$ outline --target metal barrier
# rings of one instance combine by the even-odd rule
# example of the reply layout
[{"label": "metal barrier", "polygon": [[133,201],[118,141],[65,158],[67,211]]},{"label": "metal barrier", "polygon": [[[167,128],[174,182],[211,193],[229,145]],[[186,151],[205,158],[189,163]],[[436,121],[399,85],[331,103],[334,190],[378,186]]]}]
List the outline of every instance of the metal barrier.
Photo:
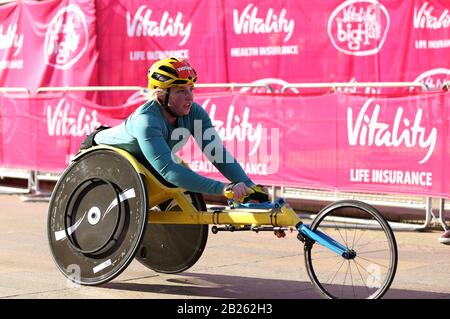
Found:
[{"label": "metal barrier", "polygon": [[94,91],[139,91],[145,88],[138,86],[64,86],[60,87],[39,87],[35,93],[38,94],[44,92],[71,92]]},{"label": "metal barrier", "polygon": [[[440,226],[445,230],[448,228],[445,222],[445,209],[450,210],[450,205],[445,206],[445,199],[439,198],[439,218],[434,213],[433,202],[433,198],[422,196],[412,196],[396,194],[380,194],[358,193],[345,192],[310,189],[287,187],[280,187],[280,196],[287,198],[296,199],[307,202],[313,202],[323,204],[345,199],[353,199],[363,201],[369,204],[386,208],[402,208],[425,211],[425,219],[423,224],[401,223],[396,223],[390,222],[391,226],[397,230],[408,230],[423,231],[434,226]],[[303,214],[304,217],[313,218],[313,215],[307,215]]]},{"label": "metal barrier", "polygon": [[273,87],[269,84],[265,83],[257,83],[259,84],[253,83],[208,83],[206,84],[195,84],[196,88],[229,88],[233,91],[236,88],[265,88],[269,91],[267,92],[273,93],[274,91]]},{"label": "metal barrier", "polygon": [[[340,198],[352,198],[364,200],[372,205],[421,209],[425,209],[425,220],[423,225],[393,225],[396,229],[419,230],[424,230],[435,224],[440,224],[444,230],[448,229],[445,220],[445,209],[446,211],[445,199],[440,199],[439,215],[438,219],[433,212],[432,198],[426,197],[418,201],[411,198],[401,200],[402,196],[396,195],[359,194],[331,192],[332,193],[301,188],[287,188],[281,187],[280,191],[282,196],[289,198],[293,198],[323,201],[332,200],[334,201]],[[48,201],[50,194],[42,191],[39,185],[40,181],[57,181],[59,175],[55,174],[35,171],[11,170],[0,169],[0,178],[7,177],[25,179],[29,182],[27,189],[8,188],[0,187],[0,192],[28,194],[23,200],[35,200],[41,198]],[[283,86],[281,90],[282,93],[289,89],[299,89],[330,88],[334,90],[338,88],[419,88],[425,91],[429,89],[428,85],[418,82],[361,82],[357,83],[339,82],[331,82],[327,83],[290,83]],[[41,87],[36,90],[35,94],[46,92],[104,91],[136,91],[143,95],[148,92],[148,88],[136,86],[61,86],[59,87]],[[231,89],[248,87],[251,88],[266,88],[268,92],[274,92],[273,86],[267,83],[206,83],[195,85],[199,88],[227,88]],[[23,93],[30,94],[30,91],[26,88],[15,87],[7,88],[2,87],[0,92],[7,93]],[[450,89],[450,82],[442,84],[441,89]],[[274,198],[276,191],[276,186],[271,184],[271,193]]]},{"label": "metal barrier", "polygon": [[3,181],[5,179],[13,179],[27,185],[26,186],[10,185],[12,183],[0,184],[0,194],[26,194],[31,192],[33,186],[32,175],[32,171],[29,170],[19,169],[0,168],[0,181]]},{"label": "metal barrier", "polygon": [[[32,170],[18,169],[4,168],[0,168],[0,181],[3,181],[5,179],[13,179],[27,185],[21,187],[17,185],[11,186],[9,182],[5,185],[0,183],[0,194],[26,194],[31,192],[33,187],[32,174]],[[0,87],[0,93],[11,93],[30,94],[30,90],[24,87]]]},{"label": "metal barrier", "polygon": [[[440,198],[439,211],[439,217],[436,217],[433,211],[432,197],[428,197],[422,198],[422,201],[412,200],[412,196],[404,200],[398,200],[403,197],[399,195],[390,196],[388,195],[365,194],[339,193],[336,191],[331,193],[332,201],[340,199],[359,199],[374,205],[390,207],[399,207],[421,209],[425,209],[425,220],[423,225],[393,225],[397,229],[403,229],[424,230],[434,225],[440,225],[444,230],[448,229],[445,219],[445,199]],[[290,83],[283,86],[281,92],[285,92],[289,89],[310,89],[331,88],[335,90],[338,88],[419,88],[425,91],[430,89],[426,84],[418,82],[361,82],[357,83],[343,82],[332,82],[324,83]],[[285,188],[281,187],[281,196],[292,198],[313,200],[322,201],[330,200],[330,193],[320,191],[296,188],[290,188],[291,192],[284,192]],[[443,84],[439,89],[450,89],[450,81]]]},{"label": "metal barrier", "polygon": [[22,194],[21,199],[22,201],[27,202],[34,201],[32,202],[41,201],[45,201],[45,202],[49,201],[51,196],[51,192],[47,190],[43,190],[40,185],[40,181],[44,181],[56,183],[58,181],[61,174],[49,173],[48,172],[32,171],[30,176],[31,180],[31,184],[30,193]]},{"label": "metal barrier", "polygon": [[445,200],[444,198],[440,198],[439,201],[440,201],[439,214],[439,221],[441,225],[445,231],[449,229],[450,229],[450,227],[447,226],[445,219],[445,211],[446,209]]},{"label": "metal barrier", "polygon": [[[47,173],[36,171],[29,171],[27,176],[29,183],[28,189],[17,189],[19,188],[4,189],[3,192],[25,194],[22,198],[23,201],[33,201],[48,200],[51,194],[42,190],[40,186],[40,181],[57,181],[59,176],[58,174]],[[141,95],[146,95],[148,91],[147,87],[135,86],[55,86],[53,87],[40,87],[36,89],[35,94],[50,92],[80,92],[105,91],[109,92],[114,91],[137,91]],[[274,92],[273,88],[268,84],[240,83],[206,83],[202,84],[196,84],[196,88],[228,88],[232,90],[236,88],[250,87],[253,88],[265,88],[270,92]],[[0,92],[21,92],[30,94],[29,90],[25,88],[0,88]],[[16,178],[23,178],[22,174],[14,174],[9,177]],[[2,192],[2,188],[0,186],[0,193]]]},{"label": "metal barrier", "polygon": [[[38,94],[44,92],[72,92],[79,91],[77,92],[86,91],[137,91],[144,92],[149,89],[144,87],[136,86],[63,86],[61,87],[41,87],[37,89],[35,93]],[[274,92],[274,90],[269,84],[239,83],[200,83],[195,85],[196,88],[228,88],[232,90],[236,88],[243,88],[247,87],[252,88],[266,88],[270,92]]]},{"label": "metal barrier", "polygon": [[30,94],[30,93],[29,89],[22,87],[0,87],[0,92],[5,93],[21,93]]},{"label": "metal barrier", "polygon": [[390,88],[398,88],[403,87],[408,88],[415,87],[422,88],[422,90],[427,90],[429,89],[427,85],[423,83],[417,82],[360,82],[356,83],[344,82],[330,82],[328,83],[324,82],[322,83],[291,83],[287,84],[282,87],[281,92],[284,92],[288,89],[302,89],[310,88],[332,88],[334,91],[337,88]]},{"label": "metal barrier", "polygon": [[[8,183],[0,184],[0,194],[21,194],[24,201],[36,200],[49,200],[51,193],[48,191],[43,191],[39,185],[40,181],[49,181],[56,182],[59,178],[60,174],[55,174],[42,172],[31,170],[18,169],[0,168],[0,182],[5,179],[13,179],[16,183]],[[21,184],[26,184],[26,186],[17,186],[17,181]]]},{"label": "metal barrier", "polygon": [[[317,83],[290,83],[283,85],[281,92],[283,93],[290,89],[311,89],[330,88],[334,90],[338,88],[420,88],[424,91],[431,89],[426,84],[419,82],[360,82],[356,83],[344,82],[321,82]],[[145,87],[137,86],[61,86],[57,87],[39,87],[35,93],[38,94],[44,92],[70,92],[93,91],[137,91],[144,92],[149,89]],[[198,88],[228,88],[232,90],[236,88],[266,88],[268,92],[272,93],[276,91],[274,89],[269,83],[200,83],[195,85]],[[30,93],[28,89],[24,88],[0,88],[0,92],[4,91],[15,92]],[[450,81],[441,86],[442,89],[450,87]]]}]

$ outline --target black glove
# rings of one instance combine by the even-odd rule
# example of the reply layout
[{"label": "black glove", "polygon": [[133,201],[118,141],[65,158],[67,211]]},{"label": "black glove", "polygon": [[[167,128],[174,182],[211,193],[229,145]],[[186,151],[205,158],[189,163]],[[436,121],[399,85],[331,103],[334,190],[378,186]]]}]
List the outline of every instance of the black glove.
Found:
[{"label": "black glove", "polygon": [[245,197],[243,201],[243,203],[247,203],[253,200],[254,201],[256,201],[260,203],[267,202],[269,201],[269,197],[267,193],[264,190],[262,185],[256,185],[249,188],[252,190],[253,190],[253,192]]}]

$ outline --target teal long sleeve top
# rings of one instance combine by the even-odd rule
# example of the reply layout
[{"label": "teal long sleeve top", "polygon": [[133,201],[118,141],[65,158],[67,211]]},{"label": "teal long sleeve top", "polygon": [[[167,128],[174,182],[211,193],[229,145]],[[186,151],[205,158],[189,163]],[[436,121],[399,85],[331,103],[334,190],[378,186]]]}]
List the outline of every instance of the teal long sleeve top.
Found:
[{"label": "teal long sleeve top", "polygon": [[226,149],[212,124],[208,113],[198,104],[194,102],[188,115],[177,118],[177,127],[172,126],[164,115],[158,102],[151,100],[138,108],[122,123],[114,127],[98,132],[95,136],[95,143],[109,145],[126,150],[142,163],[149,163],[167,182],[190,191],[202,193],[217,194],[222,194],[224,183],[200,175],[177,161],[173,155],[181,149],[187,142],[190,135],[194,136],[198,146],[215,167],[231,182],[244,182],[248,187],[254,184],[245,173],[241,166],[236,160]]}]

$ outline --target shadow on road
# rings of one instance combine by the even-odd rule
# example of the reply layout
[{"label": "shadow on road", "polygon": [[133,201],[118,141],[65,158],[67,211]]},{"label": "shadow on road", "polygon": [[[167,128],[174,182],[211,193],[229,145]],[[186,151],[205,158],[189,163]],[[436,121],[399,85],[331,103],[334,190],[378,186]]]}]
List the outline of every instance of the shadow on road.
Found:
[{"label": "shadow on road", "polygon": [[[225,298],[248,299],[320,299],[320,294],[315,290],[310,282],[295,281],[275,279],[265,279],[249,277],[223,275],[185,272],[179,275],[161,275],[170,277],[163,279],[166,283],[161,283],[161,277],[158,282],[152,283],[156,276],[151,276],[127,281],[115,282],[109,282],[98,287],[100,288],[147,293],[160,294],[164,298],[177,298],[177,296],[189,296],[195,298]],[[384,297],[386,299],[450,299],[450,294],[422,291],[404,290],[391,288]],[[129,282],[132,280],[140,282]]]}]

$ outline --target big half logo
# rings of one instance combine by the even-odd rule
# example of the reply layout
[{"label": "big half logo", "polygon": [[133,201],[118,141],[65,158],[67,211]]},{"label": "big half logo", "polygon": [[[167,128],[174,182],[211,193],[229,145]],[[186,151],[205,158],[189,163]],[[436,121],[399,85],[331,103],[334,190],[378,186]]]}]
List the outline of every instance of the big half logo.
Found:
[{"label": "big half logo", "polygon": [[81,57],[87,48],[88,40],[88,30],[85,16],[79,6],[71,4],[59,10],[49,24],[45,37],[44,52],[45,63],[59,69],[66,70],[73,66]]},{"label": "big half logo", "polygon": [[384,44],[390,23],[390,18],[388,12],[385,7],[376,0],[348,0],[337,7],[332,13],[328,21],[328,34],[334,47],[341,52],[349,55],[362,56],[372,55],[378,53]]}]

